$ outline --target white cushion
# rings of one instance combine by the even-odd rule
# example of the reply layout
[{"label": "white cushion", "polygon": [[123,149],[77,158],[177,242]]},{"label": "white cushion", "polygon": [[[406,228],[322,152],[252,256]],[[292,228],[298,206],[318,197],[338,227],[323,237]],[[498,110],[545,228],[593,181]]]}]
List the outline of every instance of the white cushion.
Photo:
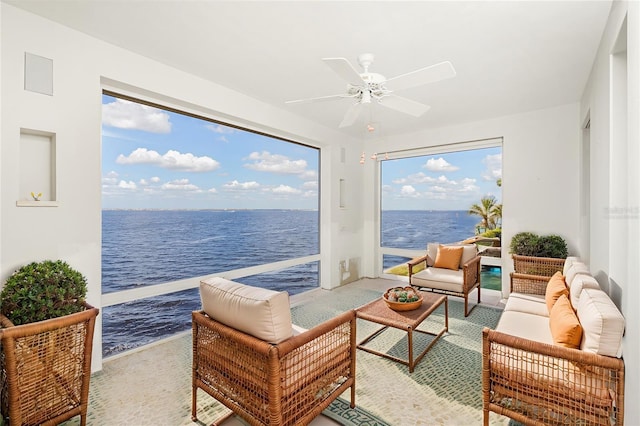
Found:
[{"label": "white cushion", "polygon": [[411,280],[411,284],[414,285],[437,289],[457,292],[461,292],[464,280],[462,271],[443,268],[438,268],[430,267],[413,275]]},{"label": "white cushion", "polygon": [[565,281],[569,287],[576,275],[585,274],[590,275],[589,269],[587,265],[581,262],[574,262],[569,268],[565,277]]},{"label": "white cushion", "polygon": [[580,296],[584,288],[600,289],[599,284],[593,276],[584,274],[580,274],[575,276],[571,283],[569,291],[571,304],[576,311],[578,305]]},{"label": "white cushion", "polygon": [[439,243],[428,243],[427,248],[427,256],[428,254],[427,265],[430,267],[434,265],[437,254],[438,246],[439,248]]},{"label": "white cushion", "polygon": [[543,343],[553,344],[553,339],[549,327],[549,317],[516,311],[504,311],[501,316],[495,330],[511,335]]},{"label": "white cushion", "polygon": [[575,262],[580,262],[579,258],[575,256],[570,256],[566,258],[565,261],[562,273],[565,277],[566,276],[569,269],[573,264]]},{"label": "white cushion", "polygon": [[625,323],[625,319],[606,293],[599,289],[584,288],[581,293],[577,308],[577,315],[584,331],[581,346],[582,350],[608,356],[621,358],[622,354],[622,338],[624,333]]},{"label": "white cushion", "polygon": [[200,293],[203,310],[212,318],[231,327],[270,343],[279,343],[292,336],[292,324],[288,293],[250,286],[235,282],[219,277],[213,277],[200,282]]},{"label": "white cushion", "polygon": [[544,317],[549,317],[549,312],[546,303],[544,295],[538,295],[514,292],[510,294],[505,305],[504,311],[513,311],[527,313]]}]

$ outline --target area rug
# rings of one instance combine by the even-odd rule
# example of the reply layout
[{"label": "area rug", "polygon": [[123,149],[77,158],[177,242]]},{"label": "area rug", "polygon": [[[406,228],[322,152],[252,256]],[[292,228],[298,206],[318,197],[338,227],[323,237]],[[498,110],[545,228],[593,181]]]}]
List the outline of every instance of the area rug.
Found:
[{"label": "area rug", "polygon": [[[483,327],[495,328],[502,311],[493,307],[477,306],[466,319],[463,314],[463,302],[457,298],[449,297],[449,329],[416,366],[413,373],[409,373],[407,366],[363,351],[357,351],[356,380],[356,404],[391,425],[432,425],[436,424],[453,425],[480,424],[482,420],[481,369],[481,339]],[[379,292],[360,289],[333,290],[315,298],[312,303],[292,308],[292,316],[295,323],[309,328],[345,310],[358,307],[380,296]],[[368,344],[380,351],[406,359],[408,354],[406,333],[390,328]],[[437,331],[442,327],[444,308],[440,307],[418,329]],[[358,342],[377,329],[379,325],[362,320],[357,321],[357,336]],[[418,353],[431,342],[432,336],[414,333],[414,353]],[[504,424],[503,419],[493,418],[494,424]]]},{"label": "area rug", "polygon": [[[351,409],[348,404],[349,389],[324,412],[325,421],[350,426],[461,425],[480,424],[482,420],[481,375],[481,331],[484,326],[495,327],[502,311],[478,305],[467,318],[462,317],[463,303],[457,298],[449,297],[449,330],[431,349],[410,374],[406,366],[363,351],[357,350],[356,373],[356,409]],[[193,426],[190,416],[191,408],[191,335],[188,333],[104,363],[103,370],[92,375],[91,382],[88,424],[93,426],[128,425],[168,425]],[[318,292],[310,300],[292,308],[292,318],[296,324],[309,328],[342,312],[362,305],[381,296],[381,292],[361,287],[344,286],[334,290]],[[403,357],[407,354],[406,333],[390,329],[371,342],[379,350]],[[209,424],[227,410],[203,392],[198,392],[198,425]],[[357,338],[362,339],[379,326],[359,319],[357,325]],[[441,327],[443,313],[441,307],[419,328]],[[416,353],[427,344],[429,339],[415,334]],[[492,416],[492,424],[507,425],[509,419]],[[63,424],[69,426],[79,425],[79,417]],[[242,421],[237,420],[229,425],[244,425]]]}]

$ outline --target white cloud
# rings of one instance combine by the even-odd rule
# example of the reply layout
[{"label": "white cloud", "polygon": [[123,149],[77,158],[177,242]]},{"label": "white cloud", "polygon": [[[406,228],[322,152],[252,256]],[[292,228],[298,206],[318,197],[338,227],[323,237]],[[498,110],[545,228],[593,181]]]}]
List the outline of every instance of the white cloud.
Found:
[{"label": "white cloud", "polygon": [[402,196],[409,197],[418,197],[419,195],[418,191],[412,186],[410,185],[403,185],[401,189],[400,193]]},{"label": "white cloud", "polygon": [[439,172],[451,172],[456,171],[460,168],[452,165],[445,160],[441,157],[437,159],[431,157],[423,167],[430,171]]},{"label": "white cloud", "polygon": [[199,187],[189,182],[189,179],[178,179],[165,183],[160,187],[164,190],[193,191],[200,191]]},{"label": "white cloud", "polygon": [[292,160],[285,156],[276,154],[272,154],[267,151],[263,151],[262,153],[256,152],[251,153],[247,159],[253,162],[243,165],[247,168],[258,171],[286,174],[301,174],[306,172],[307,163],[304,159],[296,160]]},{"label": "white cloud", "polygon": [[118,185],[118,187],[122,189],[126,189],[135,190],[137,187],[135,182],[131,181],[125,182],[127,181],[121,180]]},{"label": "white cloud", "polygon": [[226,190],[236,191],[249,190],[254,190],[260,188],[260,184],[254,181],[246,182],[240,182],[235,180],[230,182],[223,185]]},{"label": "white cloud", "polygon": [[126,156],[120,154],[115,161],[119,164],[149,164],[168,169],[195,172],[206,172],[216,170],[219,166],[219,162],[207,156],[197,157],[190,153],[183,154],[174,150],[170,150],[162,156],[158,152],[144,148],[138,148]]},{"label": "white cloud", "polygon": [[216,193],[218,192],[216,188],[211,188],[206,192],[212,193]]},{"label": "white cloud", "polygon": [[313,180],[315,181],[309,181],[305,182],[302,184],[302,188],[307,189],[316,189],[318,188],[318,184],[317,180]]},{"label": "white cloud", "polygon": [[231,134],[236,132],[236,129],[229,127],[217,124],[208,124],[204,126],[210,130],[214,133],[219,134]]},{"label": "white cloud", "polygon": [[158,183],[160,182],[160,178],[156,176],[155,176],[151,178],[150,177],[150,181],[154,183]]},{"label": "white cloud", "polygon": [[298,189],[285,185],[280,185],[277,187],[272,189],[272,192],[278,194],[300,194],[302,191]]},{"label": "white cloud", "polygon": [[107,173],[107,175],[102,178],[102,182],[104,186],[113,186],[118,184],[118,177],[119,177],[118,173],[114,171],[111,171]]},{"label": "white cloud", "polygon": [[495,181],[502,177],[502,157],[501,153],[493,155],[487,155],[482,161],[486,168],[482,174],[483,179],[489,181]]},{"label": "white cloud", "polygon": [[169,114],[159,109],[145,105],[121,99],[116,99],[115,101],[107,104],[103,104],[102,113],[102,121],[104,125],[119,128],[140,130],[155,133],[171,133],[171,124]]}]

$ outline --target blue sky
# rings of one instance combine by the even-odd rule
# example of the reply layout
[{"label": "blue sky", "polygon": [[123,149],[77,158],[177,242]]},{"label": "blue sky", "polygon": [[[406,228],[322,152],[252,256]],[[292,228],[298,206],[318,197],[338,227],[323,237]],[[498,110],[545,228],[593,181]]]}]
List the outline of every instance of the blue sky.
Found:
[{"label": "blue sky", "polygon": [[318,150],[217,124],[103,95],[102,155],[102,192],[103,208],[205,209],[252,208],[318,209]]},{"label": "blue sky", "polygon": [[[318,209],[318,150],[151,107],[103,95],[102,158],[102,199],[104,209],[242,209],[247,208]],[[383,162],[383,209],[466,209],[484,194],[492,193],[500,199],[500,192],[494,181],[500,176],[501,164],[500,148],[489,149]]]}]

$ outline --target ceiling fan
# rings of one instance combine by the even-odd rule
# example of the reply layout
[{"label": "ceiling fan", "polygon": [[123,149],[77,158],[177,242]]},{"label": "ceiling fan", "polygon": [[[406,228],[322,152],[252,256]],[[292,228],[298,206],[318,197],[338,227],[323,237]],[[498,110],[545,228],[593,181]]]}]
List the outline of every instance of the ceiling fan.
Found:
[{"label": "ceiling fan", "polygon": [[323,58],[324,62],[343,79],[348,83],[346,93],[298,100],[286,101],[287,104],[325,101],[350,98],[356,101],[347,111],[339,127],[341,128],[350,126],[355,122],[363,106],[370,104],[374,101],[379,104],[388,108],[417,117],[429,110],[430,106],[396,95],[394,92],[454,77],[456,73],[451,63],[447,61],[423,68],[388,79],[380,74],[369,72],[369,66],[373,63],[374,54],[366,53],[358,56],[358,63],[364,69],[363,73],[358,72],[346,58]]}]

